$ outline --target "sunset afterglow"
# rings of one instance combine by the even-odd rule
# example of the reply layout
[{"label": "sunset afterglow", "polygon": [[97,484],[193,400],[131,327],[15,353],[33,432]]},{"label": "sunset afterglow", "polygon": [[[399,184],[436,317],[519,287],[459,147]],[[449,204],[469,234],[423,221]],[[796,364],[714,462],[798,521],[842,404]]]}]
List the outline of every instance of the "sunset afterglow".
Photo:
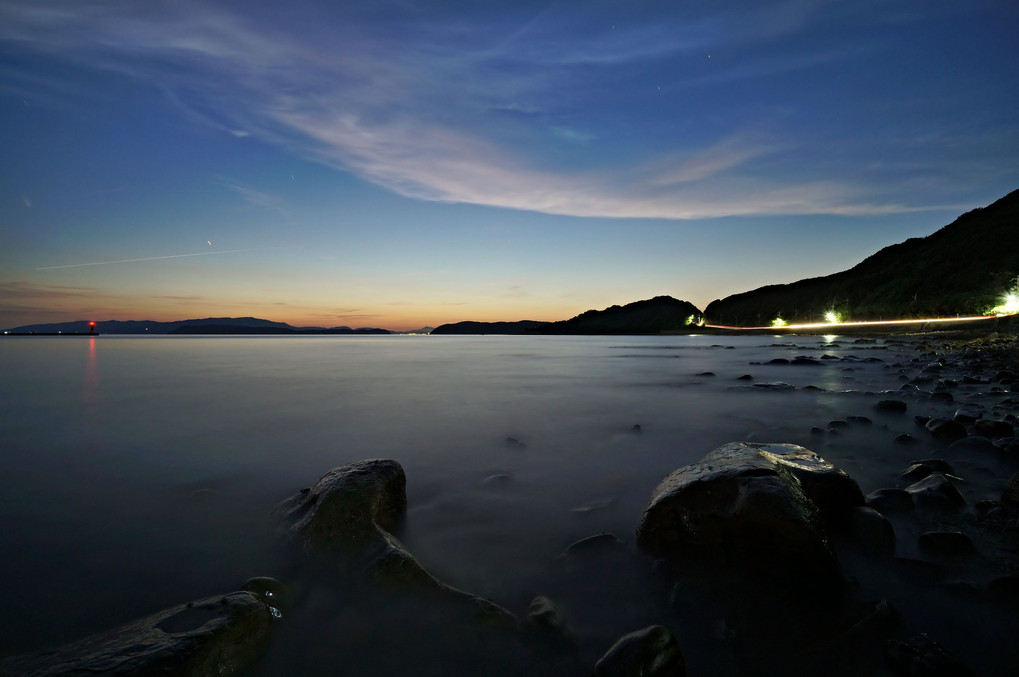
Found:
[{"label": "sunset afterglow", "polygon": [[0,122],[4,167],[0,187],[0,329],[41,322],[255,316],[302,326],[373,326],[401,330],[463,320],[560,320],[591,309],[669,294],[704,309],[712,300],[756,288],[845,270],[884,246],[929,234],[968,210],[987,204],[1019,186],[1019,137],[1015,130],[1019,74],[1019,15],[1006,3],[850,3],[726,1],[722,3],[618,2],[362,3],[131,2],[124,0],[0,0]]}]

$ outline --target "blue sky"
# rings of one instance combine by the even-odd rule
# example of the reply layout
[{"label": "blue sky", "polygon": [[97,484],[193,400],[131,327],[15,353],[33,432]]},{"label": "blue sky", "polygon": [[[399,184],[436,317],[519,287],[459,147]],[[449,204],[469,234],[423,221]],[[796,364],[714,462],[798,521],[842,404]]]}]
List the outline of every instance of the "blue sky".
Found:
[{"label": "blue sky", "polygon": [[586,310],[666,294],[697,304],[760,286],[844,270],[881,247],[924,234],[1019,187],[1019,8],[1010,1],[559,2],[169,2],[0,0],[0,326],[78,319],[173,319],[249,314],[301,325],[409,328],[461,320],[563,319]]}]

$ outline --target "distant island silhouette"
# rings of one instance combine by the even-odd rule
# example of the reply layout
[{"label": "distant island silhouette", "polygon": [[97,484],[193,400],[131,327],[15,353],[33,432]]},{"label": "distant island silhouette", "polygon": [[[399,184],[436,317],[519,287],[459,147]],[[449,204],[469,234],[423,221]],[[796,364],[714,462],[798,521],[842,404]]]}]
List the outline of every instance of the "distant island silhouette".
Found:
[{"label": "distant island silhouette", "polygon": [[[789,322],[818,322],[826,312],[833,312],[842,319],[861,320],[979,315],[993,312],[1007,291],[1019,292],[1019,189],[985,207],[974,209],[930,235],[886,247],[847,270],[826,276],[761,287],[713,301],[702,311],[689,302],[665,296],[584,312],[567,320],[548,322],[529,320],[494,322],[462,321],[400,333],[381,328],[301,327],[252,317],[192,319],[174,322],[109,320],[96,323],[95,334],[263,334],[276,335],[428,333],[435,334],[654,334],[696,329],[700,322],[741,327],[768,325],[780,318]],[[89,320],[68,322],[19,326],[4,333],[19,335],[89,335]]]}]

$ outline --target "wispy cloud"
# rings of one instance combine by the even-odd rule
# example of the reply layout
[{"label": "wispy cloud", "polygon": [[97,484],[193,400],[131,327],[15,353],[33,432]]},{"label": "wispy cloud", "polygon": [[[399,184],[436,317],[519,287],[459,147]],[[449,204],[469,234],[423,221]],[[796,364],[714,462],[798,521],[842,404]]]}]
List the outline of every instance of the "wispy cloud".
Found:
[{"label": "wispy cloud", "polygon": [[[295,21],[271,25],[206,4],[12,2],[2,11],[5,25],[0,34],[18,47],[156,83],[189,118],[233,135],[259,137],[412,198],[580,216],[684,219],[742,214],[889,213],[909,207],[869,200],[860,186],[833,178],[821,182],[784,179],[762,166],[775,144],[742,140],[736,132],[691,135],[681,144],[628,156],[609,147],[599,165],[555,161],[537,141],[553,138],[568,146],[592,148],[605,136],[591,129],[599,122],[591,114],[564,110],[563,97],[584,96],[599,82],[591,73],[618,83],[626,67],[704,51],[728,31],[732,42],[752,39],[733,19],[704,16],[614,23],[607,15],[589,23],[570,5],[558,5],[510,28],[494,20],[465,26],[455,21],[425,23],[413,34],[389,35],[387,25],[358,25],[331,16],[315,21],[324,9],[305,9]],[[797,32],[810,22],[816,3],[790,1],[766,11],[747,9],[736,17],[756,21],[753,40],[776,39]],[[287,214],[277,200],[250,187],[225,183],[250,203]],[[532,121],[511,123],[485,114],[495,110],[531,110]],[[604,94],[590,102],[596,107],[612,100]],[[315,27],[328,22],[331,35]]]}]

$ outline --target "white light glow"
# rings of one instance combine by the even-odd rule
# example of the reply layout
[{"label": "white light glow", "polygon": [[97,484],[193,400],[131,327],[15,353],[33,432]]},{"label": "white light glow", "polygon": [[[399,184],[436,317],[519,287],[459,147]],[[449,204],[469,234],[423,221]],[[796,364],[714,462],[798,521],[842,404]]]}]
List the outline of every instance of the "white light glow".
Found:
[{"label": "white light glow", "polygon": [[[911,324],[968,322],[995,319],[993,315],[973,316],[949,318],[933,318],[917,319],[843,322],[837,324],[841,327],[878,326],[887,326]],[[780,327],[784,330],[792,330],[830,328],[833,324],[826,322],[821,323],[791,324]],[[709,328],[739,330],[763,330],[776,328],[769,326],[741,326],[706,324],[702,326]]]}]

